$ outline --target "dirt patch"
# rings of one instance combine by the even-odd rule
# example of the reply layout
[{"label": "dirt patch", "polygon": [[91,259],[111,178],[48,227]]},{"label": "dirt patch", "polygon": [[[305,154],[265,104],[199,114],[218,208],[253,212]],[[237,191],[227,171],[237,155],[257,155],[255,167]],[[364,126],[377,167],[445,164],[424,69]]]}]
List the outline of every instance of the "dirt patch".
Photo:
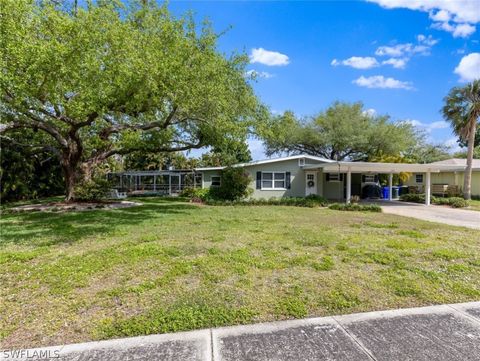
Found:
[{"label": "dirt patch", "polygon": [[23,205],[21,206],[10,208],[9,211],[14,212],[33,212],[37,211],[46,212],[54,212],[77,211],[83,211],[103,209],[112,209],[133,207],[142,205],[142,203],[135,202],[129,201],[100,201],[96,202],[72,202],[68,203],[62,202],[55,202],[40,204]]}]

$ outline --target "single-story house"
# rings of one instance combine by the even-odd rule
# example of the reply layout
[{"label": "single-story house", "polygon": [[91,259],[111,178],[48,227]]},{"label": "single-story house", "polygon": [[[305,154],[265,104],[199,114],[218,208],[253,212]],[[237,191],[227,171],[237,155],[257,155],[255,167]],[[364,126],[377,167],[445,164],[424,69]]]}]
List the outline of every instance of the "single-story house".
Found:
[{"label": "single-story house", "polygon": [[[367,186],[378,184],[378,174],[387,174],[389,181],[389,198],[392,199],[393,174],[406,172],[412,174],[407,185],[418,187],[419,192],[427,194],[425,203],[430,205],[430,195],[442,184],[442,189],[449,186],[456,186],[459,192],[463,185],[463,174],[465,167],[465,160],[456,159],[426,164],[384,163],[335,161],[308,155],[291,156],[250,162],[234,165],[234,167],[242,167],[249,175],[251,179],[250,187],[254,190],[250,197],[254,198],[289,197],[303,197],[312,194],[319,195],[327,199],[350,202],[352,196],[363,196]],[[221,172],[224,167],[206,167],[194,169],[196,174],[201,174],[201,181],[202,189],[221,185]],[[474,165],[474,173],[472,183],[472,195],[480,195],[480,165],[477,159]]]},{"label": "single-story house", "polygon": [[[445,165],[454,166],[453,169],[446,171],[442,171],[438,173],[432,173],[431,181],[434,188],[441,185],[446,186],[456,186],[460,194],[462,192],[464,181],[464,171],[466,167],[466,159],[455,158],[445,160],[431,163],[433,165]],[[473,159],[473,166],[471,190],[473,196],[480,197],[480,159]],[[425,188],[425,178],[422,173],[414,173],[408,180],[406,184],[409,186],[418,187],[419,191],[423,192]]]},{"label": "single-story house", "polygon": [[[388,183],[388,198],[393,199],[393,174],[410,173],[411,175],[406,185],[412,191],[427,194],[425,204],[430,204],[430,195],[443,195],[461,192],[463,187],[463,177],[466,166],[466,159],[454,159],[426,164],[386,163],[335,161],[308,155],[296,155],[233,165],[233,167],[242,167],[251,178],[252,198],[304,197],[310,195],[318,195],[330,200],[351,202],[352,196],[367,197],[380,197],[379,186],[379,175],[387,175]],[[222,181],[221,175],[223,167],[205,167],[196,169],[180,170],[127,171],[109,174],[110,179],[115,180],[115,188],[131,194],[142,193],[150,193],[168,195],[178,195],[186,187],[207,188],[220,186]],[[480,160],[473,160],[472,195],[480,197]]]}]

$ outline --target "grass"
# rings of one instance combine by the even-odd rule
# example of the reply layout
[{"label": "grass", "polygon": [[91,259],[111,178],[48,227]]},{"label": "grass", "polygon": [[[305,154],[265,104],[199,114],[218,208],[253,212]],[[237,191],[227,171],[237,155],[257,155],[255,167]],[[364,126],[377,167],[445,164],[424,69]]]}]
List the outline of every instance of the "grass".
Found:
[{"label": "grass", "polygon": [[468,201],[469,205],[469,209],[477,211],[480,211],[480,200],[476,199],[478,200],[470,200]]},{"label": "grass", "polygon": [[227,325],[442,303],[478,300],[480,296],[480,245],[478,231],[415,220],[386,214],[366,212],[345,212],[321,208],[303,208],[279,206],[238,207],[202,206],[170,199],[141,198],[144,205],[126,209],[60,213],[4,213],[0,221],[0,342],[4,348],[39,346]]}]

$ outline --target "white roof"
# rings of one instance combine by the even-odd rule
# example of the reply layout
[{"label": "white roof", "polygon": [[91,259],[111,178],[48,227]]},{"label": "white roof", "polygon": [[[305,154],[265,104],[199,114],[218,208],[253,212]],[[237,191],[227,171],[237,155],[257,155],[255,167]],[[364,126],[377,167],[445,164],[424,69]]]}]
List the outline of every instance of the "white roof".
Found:
[{"label": "white roof", "polygon": [[[267,159],[250,162],[244,163],[240,163],[232,165],[232,167],[245,167],[258,165],[271,163],[291,160],[303,158],[320,162],[329,163],[336,162],[325,158],[301,154],[303,155],[297,155],[275,158]],[[202,168],[195,168],[195,170],[199,171],[216,170],[220,170],[226,167],[204,167]]]},{"label": "white roof", "polygon": [[[464,158],[453,158],[445,160],[430,163],[430,164],[445,165],[456,165],[462,168],[467,166],[466,165],[466,159]],[[474,169],[480,169],[480,159],[473,159],[472,165]]]},{"label": "white roof", "polygon": [[324,172],[339,173],[344,173],[350,170],[353,173],[389,173],[412,172],[417,172],[421,173],[428,172],[437,173],[443,171],[453,171],[464,170],[465,167],[459,167],[458,165],[444,164],[426,164],[394,163],[359,162],[346,162],[341,161],[325,164],[305,166],[305,169],[311,169],[322,168]]}]

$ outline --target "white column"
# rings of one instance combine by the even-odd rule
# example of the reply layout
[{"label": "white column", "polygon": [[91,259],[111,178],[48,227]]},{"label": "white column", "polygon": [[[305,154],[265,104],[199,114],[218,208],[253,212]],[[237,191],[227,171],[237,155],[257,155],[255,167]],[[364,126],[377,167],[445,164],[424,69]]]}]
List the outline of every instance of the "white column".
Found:
[{"label": "white column", "polygon": [[389,173],[389,201],[392,201],[393,197],[393,191],[392,193],[393,189],[392,187],[393,183],[393,173]]},{"label": "white column", "polygon": [[428,170],[426,174],[425,191],[425,205],[429,206],[431,202],[431,172],[429,171]]},{"label": "white column", "polygon": [[347,176],[346,193],[346,202],[347,204],[351,203],[351,172],[350,168],[348,168],[347,172]]},{"label": "white column", "polygon": [[156,175],[154,175],[153,192],[154,191],[156,191]]}]

